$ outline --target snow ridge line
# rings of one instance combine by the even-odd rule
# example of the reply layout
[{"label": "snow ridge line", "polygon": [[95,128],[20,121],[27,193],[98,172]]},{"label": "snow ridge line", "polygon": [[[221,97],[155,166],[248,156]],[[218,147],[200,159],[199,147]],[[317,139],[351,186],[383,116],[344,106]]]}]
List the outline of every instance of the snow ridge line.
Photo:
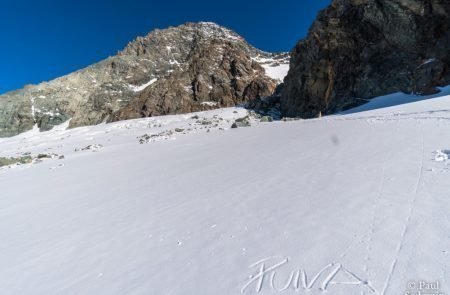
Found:
[{"label": "snow ridge line", "polygon": [[393,274],[395,273],[399,257],[403,249],[404,245],[405,238],[408,232],[410,223],[415,209],[415,205],[417,201],[417,197],[419,189],[421,185],[423,177],[425,153],[424,144],[424,133],[421,127],[422,143],[422,156],[420,168],[419,175],[417,179],[414,191],[414,195],[410,203],[408,216],[406,220],[404,228],[401,234],[399,243],[397,247],[396,254],[390,268],[389,274],[382,292],[382,295],[385,295],[390,286]]}]

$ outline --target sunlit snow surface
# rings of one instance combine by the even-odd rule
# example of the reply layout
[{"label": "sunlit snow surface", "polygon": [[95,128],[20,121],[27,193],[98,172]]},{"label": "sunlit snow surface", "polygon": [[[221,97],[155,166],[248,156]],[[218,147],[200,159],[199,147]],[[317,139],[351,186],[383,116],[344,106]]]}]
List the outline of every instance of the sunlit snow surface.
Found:
[{"label": "sunlit snow surface", "polygon": [[283,63],[285,64],[280,64],[275,66],[265,65],[263,65],[264,69],[265,69],[266,75],[272,78],[281,82],[282,82],[287,75],[289,70],[289,64]]},{"label": "sunlit snow surface", "polygon": [[278,81],[279,82],[283,82],[284,79],[287,75],[289,71],[290,66],[288,58],[282,59],[267,58],[265,57],[258,56],[254,58],[252,58],[256,61],[264,68],[266,76],[267,76]]},{"label": "sunlit snow surface", "polygon": [[349,110],[341,113],[344,114],[348,114],[379,109],[390,107],[403,104],[421,101],[433,98],[440,97],[447,95],[450,95],[450,86],[439,88],[440,92],[436,94],[431,95],[427,95],[405,94],[400,92],[387,95],[368,100],[368,102],[358,107]]},{"label": "sunlit snow surface", "polygon": [[[204,295],[257,294],[328,294],[332,295],[403,294],[410,288],[417,288],[420,281],[437,282],[442,293],[449,293],[450,209],[448,151],[450,147],[450,95],[414,103],[347,115],[339,115],[312,120],[254,124],[249,128],[229,129],[234,119],[246,115],[244,109],[227,109],[197,114],[152,118],[67,130],[62,127],[46,133],[31,132],[0,141],[0,157],[49,152],[64,155],[64,159],[48,159],[39,164],[5,167],[0,170],[0,294],[187,294]],[[143,134],[156,135],[148,143],[140,144],[139,139]],[[99,145],[97,150],[74,151],[89,145]],[[218,122],[204,125],[204,120]]]}]

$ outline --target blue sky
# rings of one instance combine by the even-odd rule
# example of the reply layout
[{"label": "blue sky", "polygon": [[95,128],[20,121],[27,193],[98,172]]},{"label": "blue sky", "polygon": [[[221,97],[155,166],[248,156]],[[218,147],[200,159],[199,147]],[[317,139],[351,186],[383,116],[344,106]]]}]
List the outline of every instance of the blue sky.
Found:
[{"label": "blue sky", "polygon": [[254,46],[267,51],[288,51],[293,48],[297,40],[305,36],[318,11],[329,4],[331,0],[284,0],[272,1],[262,0],[256,1],[236,0],[220,1],[192,0],[188,1],[174,0],[153,1],[149,0],[37,0],[0,0],[0,81],[0,94],[30,84],[34,84],[64,75],[115,54],[137,36],[146,35],[151,29],[178,25],[190,21],[212,21],[235,30]]}]

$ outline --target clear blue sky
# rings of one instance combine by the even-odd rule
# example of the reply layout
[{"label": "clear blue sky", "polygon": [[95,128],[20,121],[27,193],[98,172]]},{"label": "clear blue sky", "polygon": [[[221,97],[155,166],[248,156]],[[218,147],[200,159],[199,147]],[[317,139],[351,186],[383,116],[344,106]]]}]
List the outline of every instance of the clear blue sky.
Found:
[{"label": "clear blue sky", "polygon": [[137,36],[146,35],[151,29],[178,25],[190,21],[212,21],[235,30],[254,46],[267,51],[288,51],[292,49],[297,40],[305,36],[318,11],[329,4],[331,0],[280,0],[276,1],[260,0],[256,1],[238,0],[219,1],[213,0],[162,0],[156,1],[146,0],[0,0],[0,94],[18,88],[26,84],[34,84],[64,75],[115,54]]}]

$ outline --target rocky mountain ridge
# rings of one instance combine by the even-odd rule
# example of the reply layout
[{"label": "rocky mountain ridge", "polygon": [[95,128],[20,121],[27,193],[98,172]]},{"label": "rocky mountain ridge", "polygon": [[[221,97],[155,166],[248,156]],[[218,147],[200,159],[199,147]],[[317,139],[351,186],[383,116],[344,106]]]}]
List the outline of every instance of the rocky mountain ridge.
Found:
[{"label": "rocky mountain ridge", "polygon": [[213,23],[189,23],[176,27],[153,31],[144,37],[139,37],[117,55],[86,68],[52,81],[30,86],[0,96],[0,137],[12,136],[36,127],[43,131],[70,120],[70,127],[74,127],[151,116],[183,113],[232,106],[246,102],[251,99],[271,95],[279,82],[265,74],[265,68],[287,63],[285,54],[274,54],[261,51],[248,44],[242,37],[230,30]]},{"label": "rocky mountain ridge", "polygon": [[436,87],[450,84],[450,2],[442,0],[334,0],[330,6],[319,14],[306,39],[299,42],[293,50],[289,74],[286,78],[281,99],[281,109],[284,116],[311,118],[344,110],[361,104],[374,97],[400,91],[408,93],[427,94],[438,91]]}]

